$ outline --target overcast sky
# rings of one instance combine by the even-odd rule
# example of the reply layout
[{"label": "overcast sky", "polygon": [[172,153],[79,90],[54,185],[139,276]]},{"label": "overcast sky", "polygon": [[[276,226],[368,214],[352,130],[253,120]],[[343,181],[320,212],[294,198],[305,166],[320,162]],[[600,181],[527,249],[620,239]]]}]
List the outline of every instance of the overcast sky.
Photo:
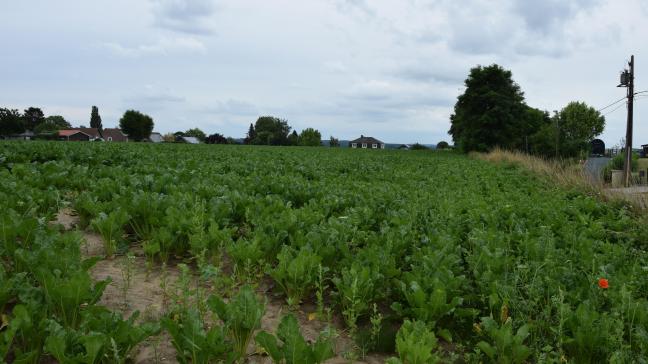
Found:
[{"label": "overcast sky", "polygon": [[[76,0],[2,0],[0,28],[0,107],[22,108],[40,106],[47,115],[61,114],[74,125],[89,125],[91,105],[98,105],[105,127],[115,126],[125,110],[133,108],[153,116],[156,131],[167,132],[199,127],[208,133],[217,132],[241,138],[260,114],[283,117],[298,131],[309,126],[321,130],[323,138],[353,139],[364,133],[387,142],[412,142],[433,143],[448,139],[449,117],[471,66],[497,63],[512,71],[530,106],[553,111],[577,99],[599,109],[624,96],[625,89],[616,88],[621,70],[632,53],[636,56],[637,91],[648,89],[648,0],[431,0],[282,0]],[[602,138],[611,146],[625,135],[625,105],[605,116],[608,121]],[[648,96],[636,100],[634,145],[648,143]]]}]

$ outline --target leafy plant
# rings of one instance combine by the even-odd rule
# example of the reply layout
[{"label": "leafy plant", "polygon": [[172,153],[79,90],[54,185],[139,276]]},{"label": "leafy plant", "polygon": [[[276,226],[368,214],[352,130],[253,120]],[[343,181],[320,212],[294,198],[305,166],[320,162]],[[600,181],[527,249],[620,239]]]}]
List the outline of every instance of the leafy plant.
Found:
[{"label": "leafy plant", "polygon": [[237,295],[232,298],[227,304],[217,296],[211,296],[208,300],[208,304],[212,311],[216,313],[223,322],[228,336],[233,343],[235,356],[236,361],[246,356],[247,349],[252,338],[254,331],[260,327],[262,317],[265,311],[265,305],[259,301],[251,287],[246,285],[241,288]]},{"label": "leafy plant", "polygon": [[290,248],[285,245],[278,256],[278,263],[276,267],[270,271],[270,275],[282,289],[286,295],[288,305],[292,307],[300,304],[302,300],[314,289],[318,278],[318,269],[320,266],[320,258],[308,248],[302,248],[295,255]]},{"label": "leafy plant", "polygon": [[273,335],[264,331],[260,332],[256,337],[256,341],[270,356],[275,363],[298,364],[319,364],[334,356],[333,345],[330,332],[325,332],[319,336],[317,340],[311,344],[307,343],[300,332],[298,321],[291,313],[283,317],[277,329],[276,337]]},{"label": "leafy plant", "polygon": [[346,323],[353,333],[357,327],[357,321],[360,316],[365,314],[369,309],[370,303],[374,296],[375,282],[380,278],[380,274],[374,271],[369,267],[365,266],[361,267],[354,263],[350,268],[342,270],[341,276],[332,279],[337,289],[337,293],[338,299],[342,308],[342,313]]},{"label": "leafy plant", "polygon": [[230,348],[225,340],[225,335],[221,326],[214,326],[207,330],[205,328],[205,324],[196,310],[188,310],[176,314],[171,317],[166,317],[162,318],[161,325],[171,336],[173,345],[176,350],[176,357],[179,362],[183,364],[205,364],[227,359],[229,354],[231,353]]},{"label": "leafy plant", "polygon": [[108,214],[101,212],[98,217],[92,220],[92,228],[101,235],[103,240],[105,253],[108,257],[112,257],[116,251],[117,246],[123,239],[123,228],[130,218],[128,214],[122,209],[118,208]]},{"label": "leafy plant", "polygon": [[396,350],[399,356],[398,359],[392,357],[387,363],[396,364],[400,363],[405,364],[419,364],[436,363],[440,362],[440,358],[435,352],[438,346],[436,337],[429,329],[423,321],[413,321],[406,320],[398,331],[396,338]]},{"label": "leafy plant", "polygon": [[481,322],[480,329],[488,339],[488,341],[480,341],[476,346],[494,363],[508,363],[515,364],[524,363],[531,354],[530,348],[523,343],[529,335],[529,327],[523,324],[514,334],[513,327],[513,321],[509,316],[501,325],[491,317],[482,317]]}]

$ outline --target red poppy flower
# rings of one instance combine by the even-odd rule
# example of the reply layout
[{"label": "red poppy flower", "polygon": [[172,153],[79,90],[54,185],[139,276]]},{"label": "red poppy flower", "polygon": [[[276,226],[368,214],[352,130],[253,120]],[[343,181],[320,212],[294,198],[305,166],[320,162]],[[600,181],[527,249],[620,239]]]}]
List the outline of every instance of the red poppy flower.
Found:
[{"label": "red poppy flower", "polygon": [[608,280],[604,278],[600,278],[598,282],[599,287],[603,289],[607,289],[609,288],[609,284]]}]

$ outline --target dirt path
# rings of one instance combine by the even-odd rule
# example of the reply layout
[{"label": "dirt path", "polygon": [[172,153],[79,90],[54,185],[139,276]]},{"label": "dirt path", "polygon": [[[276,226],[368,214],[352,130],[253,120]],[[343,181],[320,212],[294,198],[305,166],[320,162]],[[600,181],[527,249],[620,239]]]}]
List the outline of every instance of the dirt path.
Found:
[{"label": "dirt path", "polygon": [[[140,312],[140,320],[159,320],[166,312],[172,292],[177,289],[176,285],[181,274],[176,264],[170,264],[165,270],[157,263],[147,272],[146,258],[138,247],[133,247],[130,252],[134,254],[129,263],[126,256],[102,259],[91,269],[91,276],[97,281],[109,278],[113,281],[108,285],[99,303],[114,311],[119,312],[128,317],[136,311]],[[134,350],[134,359],[136,363],[177,363],[175,350],[172,345],[170,338],[165,332],[160,335],[150,338]],[[258,289],[259,294],[266,297],[266,311],[261,323],[261,329],[274,333],[282,317],[289,312],[283,298],[267,293],[270,287],[262,282]],[[313,305],[307,304],[292,312],[298,318],[302,333],[307,341],[314,342],[321,331],[325,329],[327,324],[308,316],[316,310]],[[338,356],[327,361],[332,364],[351,362],[342,356],[353,349],[353,341],[345,335],[340,317],[335,316],[332,323],[339,335],[336,341],[336,352]],[[103,257],[104,251],[102,237],[95,233],[86,231],[80,231],[85,241],[80,250],[85,257]],[[66,208],[59,212],[54,223],[62,224],[65,230],[75,230],[79,220],[72,210]],[[250,345],[249,363],[272,363],[268,357],[256,354],[258,348]],[[375,355],[365,357],[365,361],[353,361],[357,363],[383,363],[387,357]],[[222,266],[222,272],[231,272],[231,267]],[[130,270],[130,281],[126,278]],[[223,264],[229,264],[225,259]],[[210,292],[208,286],[205,291]]]}]

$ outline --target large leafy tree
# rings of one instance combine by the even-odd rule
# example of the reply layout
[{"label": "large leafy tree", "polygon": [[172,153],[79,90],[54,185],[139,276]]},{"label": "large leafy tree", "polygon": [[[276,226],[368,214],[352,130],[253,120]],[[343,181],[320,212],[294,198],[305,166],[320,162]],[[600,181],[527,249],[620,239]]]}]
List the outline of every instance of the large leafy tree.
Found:
[{"label": "large leafy tree", "polygon": [[293,130],[292,133],[289,134],[288,139],[288,145],[296,146],[299,145],[299,134],[295,131],[297,130]]},{"label": "large leafy tree", "polygon": [[128,135],[129,138],[136,141],[140,141],[149,137],[153,129],[154,125],[153,119],[147,115],[135,110],[127,110],[120,120],[119,125],[123,132]]},{"label": "large leafy tree", "polygon": [[303,130],[299,136],[299,145],[304,146],[321,146],[321,134],[318,130],[311,128],[307,128]]},{"label": "large leafy tree", "polygon": [[199,141],[203,142],[205,141],[207,137],[205,133],[202,130],[198,128],[193,128],[186,131],[185,131],[183,136],[190,137],[196,137]]},{"label": "large leafy tree", "polygon": [[42,123],[35,127],[34,132],[37,134],[48,134],[56,132],[59,130],[64,129],[71,128],[71,124],[62,116],[58,115],[53,115],[46,118]]},{"label": "large leafy tree", "polygon": [[5,136],[22,133],[25,129],[24,121],[21,115],[17,109],[0,108],[0,135]]},{"label": "large leafy tree", "polygon": [[505,148],[515,148],[519,146],[524,135],[530,133],[526,124],[526,111],[527,107],[524,102],[524,96],[518,84],[513,81],[511,72],[498,65],[494,64],[486,67],[480,66],[473,68],[465,82],[466,90],[458,98],[454,108],[454,113],[451,117],[451,127],[449,133],[453,138],[455,145],[464,151],[486,151],[498,146]]},{"label": "large leafy tree", "polygon": [[588,150],[590,141],[603,132],[605,124],[605,118],[594,108],[589,106],[583,102],[571,102],[554,115],[552,120],[555,125],[555,129],[558,134],[556,140],[556,149],[560,157],[573,157]]},{"label": "large leafy tree", "polygon": [[26,130],[35,130],[36,126],[42,123],[45,119],[43,111],[39,108],[33,107],[24,110],[23,119]]},{"label": "large leafy tree", "polygon": [[99,111],[97,106],[92,106],[91,112],[90,127],[92,128],[96,128],[100,131],[102,131],[102,120],[99,114]]},{"label": "large leafy tree", "polygon": [[286,120],[285,120],[271,116],[262,116],[257,119],[254,128],[256,135],[253,140],[253,144],[264,145],[288,145],[288,135],[291,129]]},{"label": "large leafy tree", "polygon": [[339,139],[336,138],[332,136],[330,136],[330,141],[329,146],[332,147],[339,147],[340,145]]}]

